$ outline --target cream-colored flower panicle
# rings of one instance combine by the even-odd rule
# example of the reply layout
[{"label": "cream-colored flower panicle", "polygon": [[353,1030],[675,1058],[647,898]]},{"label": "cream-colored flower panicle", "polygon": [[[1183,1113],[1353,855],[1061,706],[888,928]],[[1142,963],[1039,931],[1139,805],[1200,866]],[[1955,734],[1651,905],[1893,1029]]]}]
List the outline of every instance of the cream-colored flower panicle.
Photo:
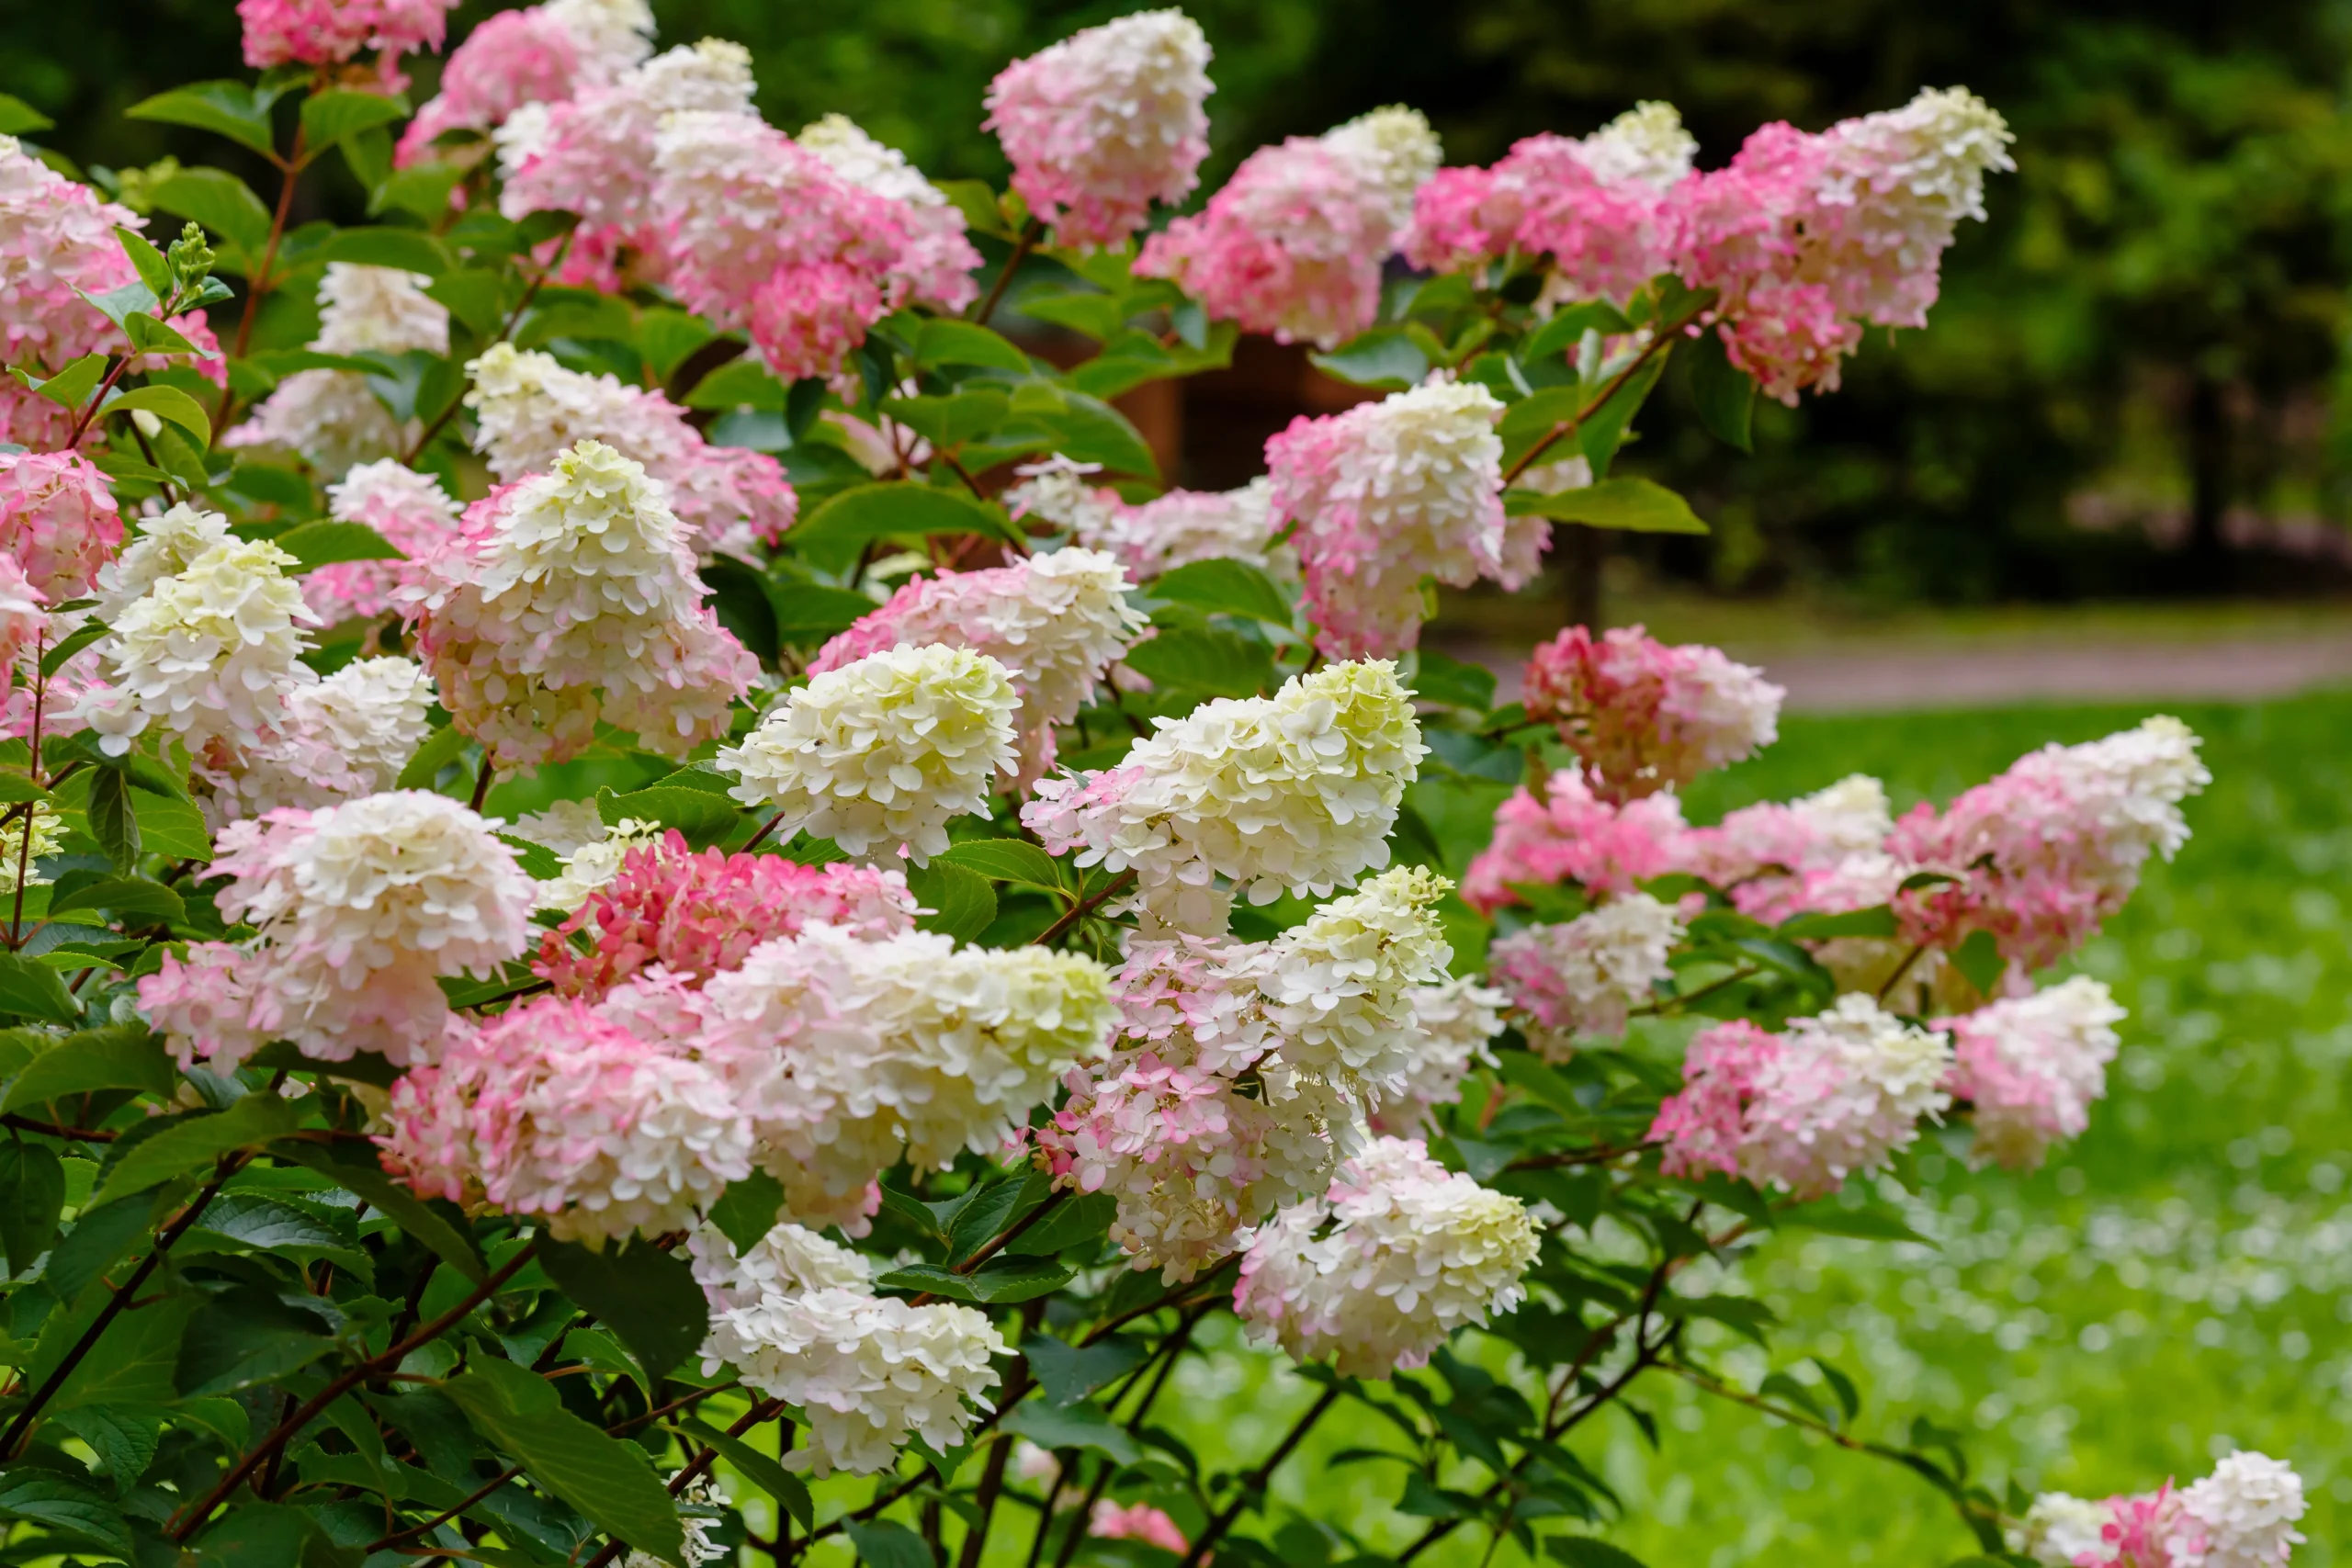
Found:
[{"label": "cream-colored flower panicle", "polygon": [[1136,744],[1118,767],[1044,782],[1022,818],[1054,853],[1077,852],[1080,863],[1136,872],[1142,907],[1153,923],[1212,935],[1224,930],[1232,895],[1215,886],[1220,876],[1257,905],[1287,892],[1324,895],[1389,861],[1386,837],[1425,754],[1410,698],[1387,660],[1337,663],[1289,681],[1272,698],[1216,699],[1180,720],[1158,719],[1159,733]]},{"label": "cream-colored flower panicle", "polygon": [[504,766],[565,761],[593,743],[599,721],[635,733],[645,748],[678,756],[726,732],[732,703],[747,690],[757,663],[707,607],[684,528],[643,466],[597,441],[582,441],[556,458],[549,472],[498,491],[469,510],[461,533],[410,565],[398,598],[455,723]]},{"label": "cream-colored flower panicle", "polygon": [[920,866],[947,848],[946,822],[956,816],[986,812],[994,777],[1014,768],[1014,717],[1021,702],[1010,671],[995,660],[965,649],[932,645],[889,649],[826,671],[794,692],[741,745],[720,750],[718,763],[742,780],[729,793],[747,805],[773,807],[782,815],[775,831],[786,838],[801,829],[833,841],[854,856],[903,853]]}]

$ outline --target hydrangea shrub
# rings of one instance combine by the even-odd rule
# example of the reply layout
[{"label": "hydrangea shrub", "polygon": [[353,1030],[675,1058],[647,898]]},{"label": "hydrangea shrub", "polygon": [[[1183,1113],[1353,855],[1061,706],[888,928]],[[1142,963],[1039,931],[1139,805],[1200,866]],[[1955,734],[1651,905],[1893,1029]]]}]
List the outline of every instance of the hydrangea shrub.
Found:
[{"label": "hydrangea shrub", "polygon": [[[1419,646],[1438,589],[1530,582],[1565,529],[1704,530],[1680,497],[1612,467],[1669,358],[1684,357],[1708,428],[1744,447],[1754,398],[1830,390],[1866,326],[1923,327],[1943,252],[2009,157],[1999,115],[1959,88],[1815,133],[1770,125],[1709,171],[1669,106],[1644,103],[1590,136],[1531,135],[1492,168],[1448,168],[1424,118],[1393,107],[1254,154],[1193,214],[1213,64],[1200,28],[1173,9],[1133,14],[1006,66],[981,109],[1014,167],[1010,191],[934,181],[839,115],[789,135],[759,118],[746,51],[720,39],[663,47],[640,0],[545,0],[458,39],[417,103],[407,74],[445,44],[449,0],[240,0],[253,78],[191,85],[130,111],[225,139],[276,167],[277,189],[177,164],[114,175],[0,137],[0,1540],[11,1562],[651,1564],[857,1557],[880,1568],[1296,1563],[1296,1526],[1266,1488],[1317,1422],[1351,1422],[1398,1487],[1387,1521],[1309,1514],[1320,1562],[1623,1561],[1588,1423],[1668,1378],[1809,1429],[1948,1495],[1974,1560],[2118,1568],[2253,1568],[2288,1562],[2304,1502],[2293,1471],[2257,1453],[2102,1501],[1991,1490],[1949,1431],[1883,1432],[1838,1369],[1735,1378],[1729,1339],[1774,1340],[1739,1259],[1778,1228],[1902,1236],[1881,1194],[1927,1138],[2027,1168],[2095,1116],[2123,1012],[2096,980],[2049,976],[2187,837],[2198,740],[2172,719],[2059,749],[1897,822],[1871,779],[1692,825],[1678,788],[1774,741],[1780,691],[1716,650],[1571,626],[1498,705],[1494,676]],[[1308,342],[1365,400],[1270,440],[1263,478],[1225,495],[1170,490],[1119,396],[1228,363],[1240,331]],[[1170,1377],[1225,1314],[1318,1391],[1267,1452],[1196,1451],[1165,1424]],[[322,158],[368,191],[368,223],[290,222]],[[1099,345],[1062,370],[997,329],[1015,312]],[[1512,790],[1487,824],[1430,807],[1464,779]]]}]

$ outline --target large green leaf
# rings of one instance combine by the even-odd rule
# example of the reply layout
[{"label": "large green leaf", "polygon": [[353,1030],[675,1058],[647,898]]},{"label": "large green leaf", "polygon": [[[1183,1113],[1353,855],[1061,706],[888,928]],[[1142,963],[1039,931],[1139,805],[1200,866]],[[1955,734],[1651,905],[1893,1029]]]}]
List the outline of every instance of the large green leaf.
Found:
[{"label": "large green leaf", "polygon": [[739,1254],[745,1253],[760,1243],[776,1224],[784,1204],[785,1193],[781,1183],[765,1170],[755,1170],[748,1177],[730,1183],[718,1201],[709,1208],[708,1219],[727,1236]]},{"label": "large green leaf", "polygon": [[564,1293],[620,1338],[639,1361],[650,1380],[658,1380],[687,1359],[707,1336],[709,1325],[707,1299],[684,1259],[643,1242],[595,1251],[577,1243],[549,1241],[542,1244],[538,1261]]},{"label": "large green leaf", "polygon": [[1505,493],[1506,510],[1513,515],[1536,515],[1602,529],[1636,532],[1704,535],[1710,530],[1679,494],[1646,479],[1624,477],[1604,479],[1589,486],[1551,494],[1512,489]]},{"label": "large green leaf", "polygon": [[690,1416],[680,1423],[683,1428],[723,1457],[740,1473],[768,1493],[805,1531],[813,1524],[813,1501],[804,1481],[786,1470],[775,1461],[742,1440]]},{"label": "large green leaf", "polygon": [[246,1095],[222,1112],[188,1114],[135,1146],[117,1163],[93,1201],[99,1203],[141,1190],[207,1165],[228,1152],[280,1138],[299,1126],[301,1111],[297,1105],[264,1092]]},{"label": "large green leaf", "polygon": [[884,1288],[928,1293],[941,1298],[981,1304],[1009,1304],[1035,1299],[1059,1289],[1076,1275],[1072,1268],[1044,1258],[997,1258],[968,1276],[937,1265],[914,1263],[883,1273],[875,1282]]},{"label": "large green leaf", "polygon": [[479,1285],[488,1277],[483,1262],[466,1234],[429,1208],[407,1187],[392,1180],[375,1162],[370,1149],[357,1158],[343,1157],[318,1145],[306,1143],[278,1143],[271,1151],[277,1157],[304,1166],[367,1201],[408,1235]]},{"label": "large green leaf", "polygon": [[829,498],[794,527],[790,541],[800,548],[854,552],[870,541],[893,536],[914,537],[944,534],[978,534],[1000,538],[1011,537],[1012,530],[1000,508],[959,491],[904,482],[864,485]]},{"label": "large green leaf", "polygon": [[944,396],[919,396],[885,400],[881,412],[931,442],[935,448],[948,451],[989,434],[1005,421],[1009,401],[1006,392],[981,388]]},{"label": "large green leaf", "polygon": [[367,525],[347,522],[322,521],[300,525],[271,538],[271,543],[297,558],[296,575],[327,565],[353,561],[404,558],[403,553]]},{"label": "large green leaf", "polygon": [[211,436],[210,421],[201,405],[187,393],[175,387],[153,384],[109,395],[102,412],[107,414],[142,411],[187,431],[194,439],[199,450],[209,446]]},{"label": "large green leaf", "polygon": [[1028,374],[1031,367],[1027,356],[1015,345],[996,332],[976,323],[948,319],[934,318],[924,321],[915,338],[914,357],[918,367],[926,368],[945,365],[960,365],[1004,370],[1017,376]]},{"label": "large green leaf", "polygon": [[1385,390],[1402,390],[1417,385],[1427,376],[1430,365],[1427,354],[1400,327],[1385,326],[1373,329],[1329,352],[1309,354],[1310,361],[1318,368],[1342,381]]},{"label": "large green leaf", "polygon": [[175,1375],[180,1392],[191,1397],[228,1394],[279,1379],[329,1355],[335,1345],[317,1314],[286,1303],[276,1292],[244,1285],[229,1291],[203,1305],[192,1318],[180,1348]]},{"label": "large green leaf", "polygon": [[89,832],[119,873],[127,874],[135,867],[141,852],[142,836],[131,797],[131,786],[125,770],[103,767],[91,776],[83,814]]},{"label": "large green leaf", "polygon": [[908,866],[909,887],[927,913],[918,917],[917,925],[923,930],[943,932],[960,942],[971,942],[995,919],[998,900],[986,877],[946,861],[935,861],[926,867]]},{"label": "large green leaf", "polygon": [[679,830],[693,847],[700,848],[718,840],[734,827],[741,807],[727,795],[669,785],[658,784],[625,795],[616,795],[607,787],[599,790],[594,802],[605,822],[613,826],[627,818],[652,822]]},{"label": "large green leaf", "polygon": [[1293,606],[1261,568],[1232,558],[1195,561],[1155,578],[1148,587],[1153,597],[1185,603],[1214,613],[1229,614],[1257,619],[1288,631],[1293,625]]},{"label": "large green leaf", "polygon": [[0,134],[19,136],[53,128],[55,121],[14,95],[0,94]]},{"label": "large green leaf", "polygon": [[51,1247],[66,1191],[62,1166],[53,1150],[40,1145],[13,1140],[0,1145],[0,1251],[5,1251],[11,1274],[21,1273]]},{"label": "large green leaf", "polygon": [[127,118],[190,126],[221,134],[267,157],[275,157],[266,104],[258,101],[253,89],[240,81],[214,81],[193,84],[149,97],[123,111]]},{"label": "large green leaf", "polygon": [[410,112],[410,107],[402,97],[337,87],[313,94],[302,102],[300,121],[305,139],[304,162],[311,161],[347,138],[401,119]]},{"label": "large green leaf", "polygon": [[149,187],[152,201],[160,209],[195,221],[229,243],[246,258],[256,258],[266,243],[270,221],[270,210],[242,180],[225,171],[210,168],[181,169]]},{"label": "large green leaf", "polygon": [[1544,1542],[1546,1553],[1568,1568],[1645,1568],[1639,1559],[1607,1542],[1583,1536],[1555,1536]]},{"label": "large green leaf", "polygon": [[459,1406],[478,1431],[514,1459],[552,1493],[609,1535],[683,1568],[684,1533],[674,1505],[639,1448],[613,1438],[566,1410],[552,1385],[526,1369],[491,1356],[478,1356],[466,1372],[442,1384],[442,1392]]},{"label": "large green leaf", "polygon": [[1070,1405],[1144,1362],[1150,1348],[1141,1340],[1116,1334],[1083,1347],[1074,1347],[1045,1333],[1025,1335],[1020,1347],[1040,1383],[1046,1400],[1053,1405]]},{"label": "large green leaf", "polygon": [[0,1015],[13,1015],[64,1023],[74,1022],[80,1018],[80,1006],[53,969],[13,953],[0,952]]},{"label": "large green leaf", "polygon": [[1272,679],[1272,653],[1265,646],[1232,633],[1210,628],[1177,628],[1164,630],[1130,649],[1124,662],[1159,685],[1219,696],[1250,696],[1258,694]]},{"label": "large green leaf", "polygon": [[117,877],[86,884],[52,898],[49,913],[53,917],[74,909],[107,910],[134,926],[145,922],[177,922],[186,919],[185,901],[176,891],[144,878]]},{"label": "large green leaf", "polygon": [[1521,358],[1528,364],[1575,350],[1587,331],[1596,331],[1606,336],[1630,333],[1634,326],[1617,308],[1602,301],[1589,301],[1560,309],[1528,336],[1521,350]]},{"label": "large green leaf", "polygon": [[89,1483],[44,1466],[17,1465],[0,1477],[0,1517],[26,1520],[64,1531],[130,1560],[134,1545],[122,1513],[108,1497]]},{"label": "large green leaf", "polygon": [[1098,1406],[1081,1404],[1032,1402],[1015,1406],[1001,1421],[1004,1429],[1024,1437],[1046,1450],[1089,1449],[1103,1453],[1117,1464],[1131,1464],[1142,1458],[1142,1447],[1125,1429],[1114,1424]]},{"label": "large green leaf", "polygon": [[1688,346],[1690,390],[1703,426],[1719,439],[1745,453],[1752,449],[1752,424],[1757,386],[1752,377],[1730,363],[1718,331],[1708,330]]},{"label": "large green leaf", "polygon": [[131,1089],[169,1097],[175,1082],[175,1067],[159,1037],[136,1021],[130,1023],[78,1032],[33,1059],[13,1081],[0,1102],[0,1112],[13,1112],[102,1089]]},{"label": "large green leaf", "polygon": [[844,1527],[858,1559],[872,1568],[937,1568],[932,1552],[922,1538],[905,1526],[888,1520],[859,1522],[851,1519]]},{"label": "large green leaf", "polygon": [[452,265],[447,251],[436,239],[420,230],[386,227],[344,229],[330,236],[312,255],[322,261],[340,261],[389,267],[437,278]]},{"label": "large green leaf", "polygon": [[1052,892],[1067,892],[1068,883],[1057,862],[1035,845],[1018,839],[982,839],[955,844],[934,860],[976,873],[991,880],[1023,885]]}]

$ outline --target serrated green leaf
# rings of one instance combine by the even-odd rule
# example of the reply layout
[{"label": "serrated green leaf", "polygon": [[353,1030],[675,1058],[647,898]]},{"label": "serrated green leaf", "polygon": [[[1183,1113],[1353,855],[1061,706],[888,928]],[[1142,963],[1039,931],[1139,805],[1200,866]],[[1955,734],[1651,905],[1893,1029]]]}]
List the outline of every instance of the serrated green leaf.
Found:
[{"label": "serrated green leaf", "polygon": [[985,839],[956,843],[934,859],[934,863],[957,866],[995,881],[1012,883],[1067,895],[1068,883],[1057,862],[1036,845],[1016,839]]},{"label": "serrated green leaf", "polygon": [[0,1113],[12,1113],[74,1096],[109,1089],[127,1089],[169,1097],[175,1084],[175,1068],[159,1036],[136,1021],[74,1033],[35,1058],[14,1078],[0,1103]]},{"label": "serrated green leaf", "polygon": [[724,837],[734,826],[741,807],[725,795],[670,785],[657,784],[625,795],[616,795],[608,788],[600,789],[594,801],[604,822],[612,827],[626,819],[650,821],[683,833],[692,847],[702,848]]},{"label": "serrated green leaf", "polygon": [[440,772],[463,755],[469,739],[453,726],[445,726],[432,733],[402,769],[395,784],[400,789],[431,790]]},{"label": "serrated green leaf", "polygon": [[464,1373],[443,1383],[442,1392],[460,1407],[477,1430],[522,1464],[539,1482],[605,1532],[673,1564],[683,1564],[684,1533],[674,1505],[639,1448],[610,1437],[564,1408],[553,1386],[526,1370],[493,1357],[481,1357]]},{"label": "serrated green leaf", "polygon": [[927,1264],[908,1265],[881,1275],[875,1282],[881,1287],[929,1293],[947,1299],[982,1304],[1011,1304],[1052,1293],[1075,1276],[1075,1269],[1043,1258],[997,1258],[967,1276],[943,1267]]},{"label": "serrated green leaf", "polygon": [[107,415],[142,410],[187,432],[201,451],[211,444],[210,418],[191,396],[175,387],[152,384],[110,395],[102,409]]},{"label": "serrated green leaf", "polygon": [[1899,1213],[1883,1207],[1870,1206],[1849,1209],[1832,1200],[1777,1210],[1774,1222],[1780,1226],[1810,1229],[1826,1234],[1861,1239],[1913,1242],[1932,1246],[1936,1244],[1912,1227]]},{"label": "serrated green leaf", "polygon": [[637,1358],[650,1381],[660,1379],[687,1359],[708,1334],[709,1323],[707,1300],[684,1260],[642,1241],[594,1251],[580,1244],[549,1240],[543,1243],[537,1259],[563,1292],[616,1336]]},{"label": "serrated green leaf", "polygon": [[0,1145],[0,1252],[5,1252],[11,1274],[25,1271],[54,1241],[65,1194],[64,1169],[55,1152],[46,1146],[13,1140]]},{"label": "serrated green leaf", "polygon": [[141,878],[109,878],[76,886],[51,900],[50,910],[51,916],[82,909],[107,909],[126,921],[149,920],[176,923],[186,919],[185,902],[177,893],[157,883]]},{"label": "serrated green leaf", "polygon": [[766,1492],[806,1531],[813,1525],[813,1500],[805,1483],[773,1459],[741,1441],[694,1417],[681,1420],[681,1427],[728,1461],[737,1472]]},{"label": "serrated green leaf", "polygon": [[136,865],[141,852],[141,836],[126,773],[120,768],[102,768],[92,775],[85,807],[85,816],[90,833],[119,872],[128,873]]},{"label": "serrated green leaf", "polygon": [[1293,625],[1293,606],[1262,570],[1247,562],[1230,558],[1213,558],[1190,563],[1152,580],[1148,590],[1154,598],[1188,604],[1213,613],[1229,614],[1261,621],[1287,632]]},{"label": "serrated green leaf", "polygon": [[[1145,1362],[1150,1353],[1149,1346],[1138,1339],[1116,1334],[1083,1347],[1073,1347],[1046,1333],[1025,1335],[1020,1347],[1039,1382],[1048,1405],[1069,1406]],[[1038,1408],[1023,1405],[1021,1410]]]},{"label": "serrated green leaf", "polygon": [[275,1156],[313,1170],[369,1202],[407,1234],[478,1285],[488,1278],[484,1263],[465,1234],[425,1205],[414,1193],[385,1174],[368,1150],[365,1165],[353,1158],[339,1158],[322,1145],[307,1143],[280,1143],[271,1149]]},{"label": "serrated green leaf", "polygon": [[1096,1242],[1105,1235],[1116,1212],[1116,1201],[1110,1194],[1099,1192],[1069,1196],[1050,1213],[1010,1241],[1003,1251],[1011,1257],[1049,1257],[1071,1247]]},{"label": "serrated green leaf", "polygon": [[739,1254],[746,1253],[760,1243],[776,1224],[785,1201],[784,1188],[772,1174],[756,1168],[749,1177],[731,1182],[708,1212],[708,1219],[724,1234]]},{"label": "serrated green leaf", "polygon": [[1497,679],[1493,671],[1483,667],[1461,661],[1425,646],[1418,652],[1419,667],[1411,684],[1414,695],[1422,700],[1485,713],[1492,703]]},{"label": "serrated green leaf", "polygon": [[224,171],[209,167],[180,170],[150,186],[150,197],[159,209],[192,220],[228,243],[237,255],[237,271],[243,272],[266,246],[270,224],[270,210],[243,180]]},{"label": "serrated green leaf", "polygon": [[1142,1447],[1125,1429],[1112,1423],[1100,1408],[1091,1404],[1030,1402],[1016,1405],[1000,1423],[1005,1429],[1026,1438],[1047,1450],[1083,1449],[1103,1453],[1118,1465],[1133,1464],[1142,1458]]},{"label": "serrated green leaf", "polygon": [[224,1111],[185,1115],[134,1147],[116,1164],[92,1201],[97,1205],[143,1190],[208,1165],[228,1152],[280,1138],[299,1126],[301,1111],[296,1104],[266,1093],[247,1094]]},{"label": "serrated green leaf", "polygon": [[38,1019],[52,1022],[70,1023],[81,1018],[81,1008],[54,970],[16,953],[0,952],[0,1014]]},{"label": "serrated green leaf", "polygon": [[1651,533],[1705,535],[1710,530],[1679,494],[1646,479],[1623,477],[1603,479],[1586,487],[1549,494],[1517,489],[1505,491],[1505,509],[1511,515],[1536,515],[1607,530]]},{"label": "serrated green leaf", "polygon": [[994,431],[1005,420],[1010,400],[1004,392],[982,389],[942,396],[915,396],[884,400],[882,412],[944,451],[951,451]]},{"label": "serrated green leaf", "polygon": [[232,1289],[203,1305],[193,1317],[182,1343],[175,1374],[178,1388],[191,1397],[230,1394],[280,1379],[327,1356],[335,1346],[318,1314],[287,1303],[273,1292],[247,1286]]},{"label": "serrated green leaf", "polygon": [[148,98],[124,111],[126,118],[189,126],[223,135],[272,160],[276,157],[266,107],[256,102],[254,90],[237,81],[213,81],[189,85]]},{"label": "serrated green leaf", "polygon": [[129,1560],[134,1548],[124,1517],[110,1499],[86,1482],[79,1482],[49,1468],[19,1465],[0,1477],[0,1517],[28,1521],[67,1532]]},{"label": "serrated green leaf", "polygon": [[401,119],[410,112],[410,106],[401,97],[333,86],[309,96],[301,105],[300,120],[305,141],[302,162],[308,164],[347,138]]},{"label": "serrated green leaf", "polygon": [[1159,685],[1184,692],[1238,697],[1258,695],[1272,680],[1272,652],[1263,645],[1232,633],[1212,628],[1178,627],[1165,630],[1131,649],[1124,660],[1130,667]]},{"label": "serrated green leaf", "polygon": [[789,406],[790,389],[763,365],[749,356],[731,360],[705,375],[683,400],[688,408],[726,410],[745,407],[782,412]]}]

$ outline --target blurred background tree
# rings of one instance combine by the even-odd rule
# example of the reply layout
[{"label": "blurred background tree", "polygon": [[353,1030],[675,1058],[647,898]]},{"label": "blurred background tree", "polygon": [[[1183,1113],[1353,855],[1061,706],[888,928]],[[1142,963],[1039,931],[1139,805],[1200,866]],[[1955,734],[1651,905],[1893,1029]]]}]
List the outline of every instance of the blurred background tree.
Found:
[{"label": "blurred background tree", "polygon": [[[1871,344],[1837,393],[1764,412],[1756,458],[1732,460],[1665,401],[1632,460],[1692,492],[1717,527],[1712,539],[1637,544],[1657,571],[1731,592],[1792,592],[1874,604],[2062,599],[2110,593],[2340,589],[2352,575],[2352,425],[2344,346],[2352,253],[2352,123],[2344,113],[2352,10],[2343,0],[1992,2],[1940,8],[1882,0],[1485,0],[1435,9],[1397,0],[1194,0],[1216,51],[1211,189],[1250,148],[1394,101],[1423,107],[1444,135],[1450,162],[1488,162],[1532,131],[1586,132],[1645,96],[1675,101],[1714,164],[1759,122],[1782,118],[1808,128],[1904,102],[1919,85],[1967,84],[2004,111],[2018,133],[2018,173],[1990,186],[1991,221],[1962,231],[1930,330]],[[997,0],[658,0],[665,41],[718,33],[752,46],[768,118],[786,128],[839,108],[938,175],[1002,178],[1002,160],[978,125],[985,84],[1005,61],[1133,6]],[[41,140],[85,161],[130,167],[192,147],[177,130],[122,120],[121,109],[168,83],[238,71],[235,14],[226,0],[111,0],[100,8],[9,6],[0,19],[0,85],[60,121]],[[496,6],[470,0],[454,19],[458,35]],[[1193,462],[1197,478],[1231,483],[1216,463]]]}]

